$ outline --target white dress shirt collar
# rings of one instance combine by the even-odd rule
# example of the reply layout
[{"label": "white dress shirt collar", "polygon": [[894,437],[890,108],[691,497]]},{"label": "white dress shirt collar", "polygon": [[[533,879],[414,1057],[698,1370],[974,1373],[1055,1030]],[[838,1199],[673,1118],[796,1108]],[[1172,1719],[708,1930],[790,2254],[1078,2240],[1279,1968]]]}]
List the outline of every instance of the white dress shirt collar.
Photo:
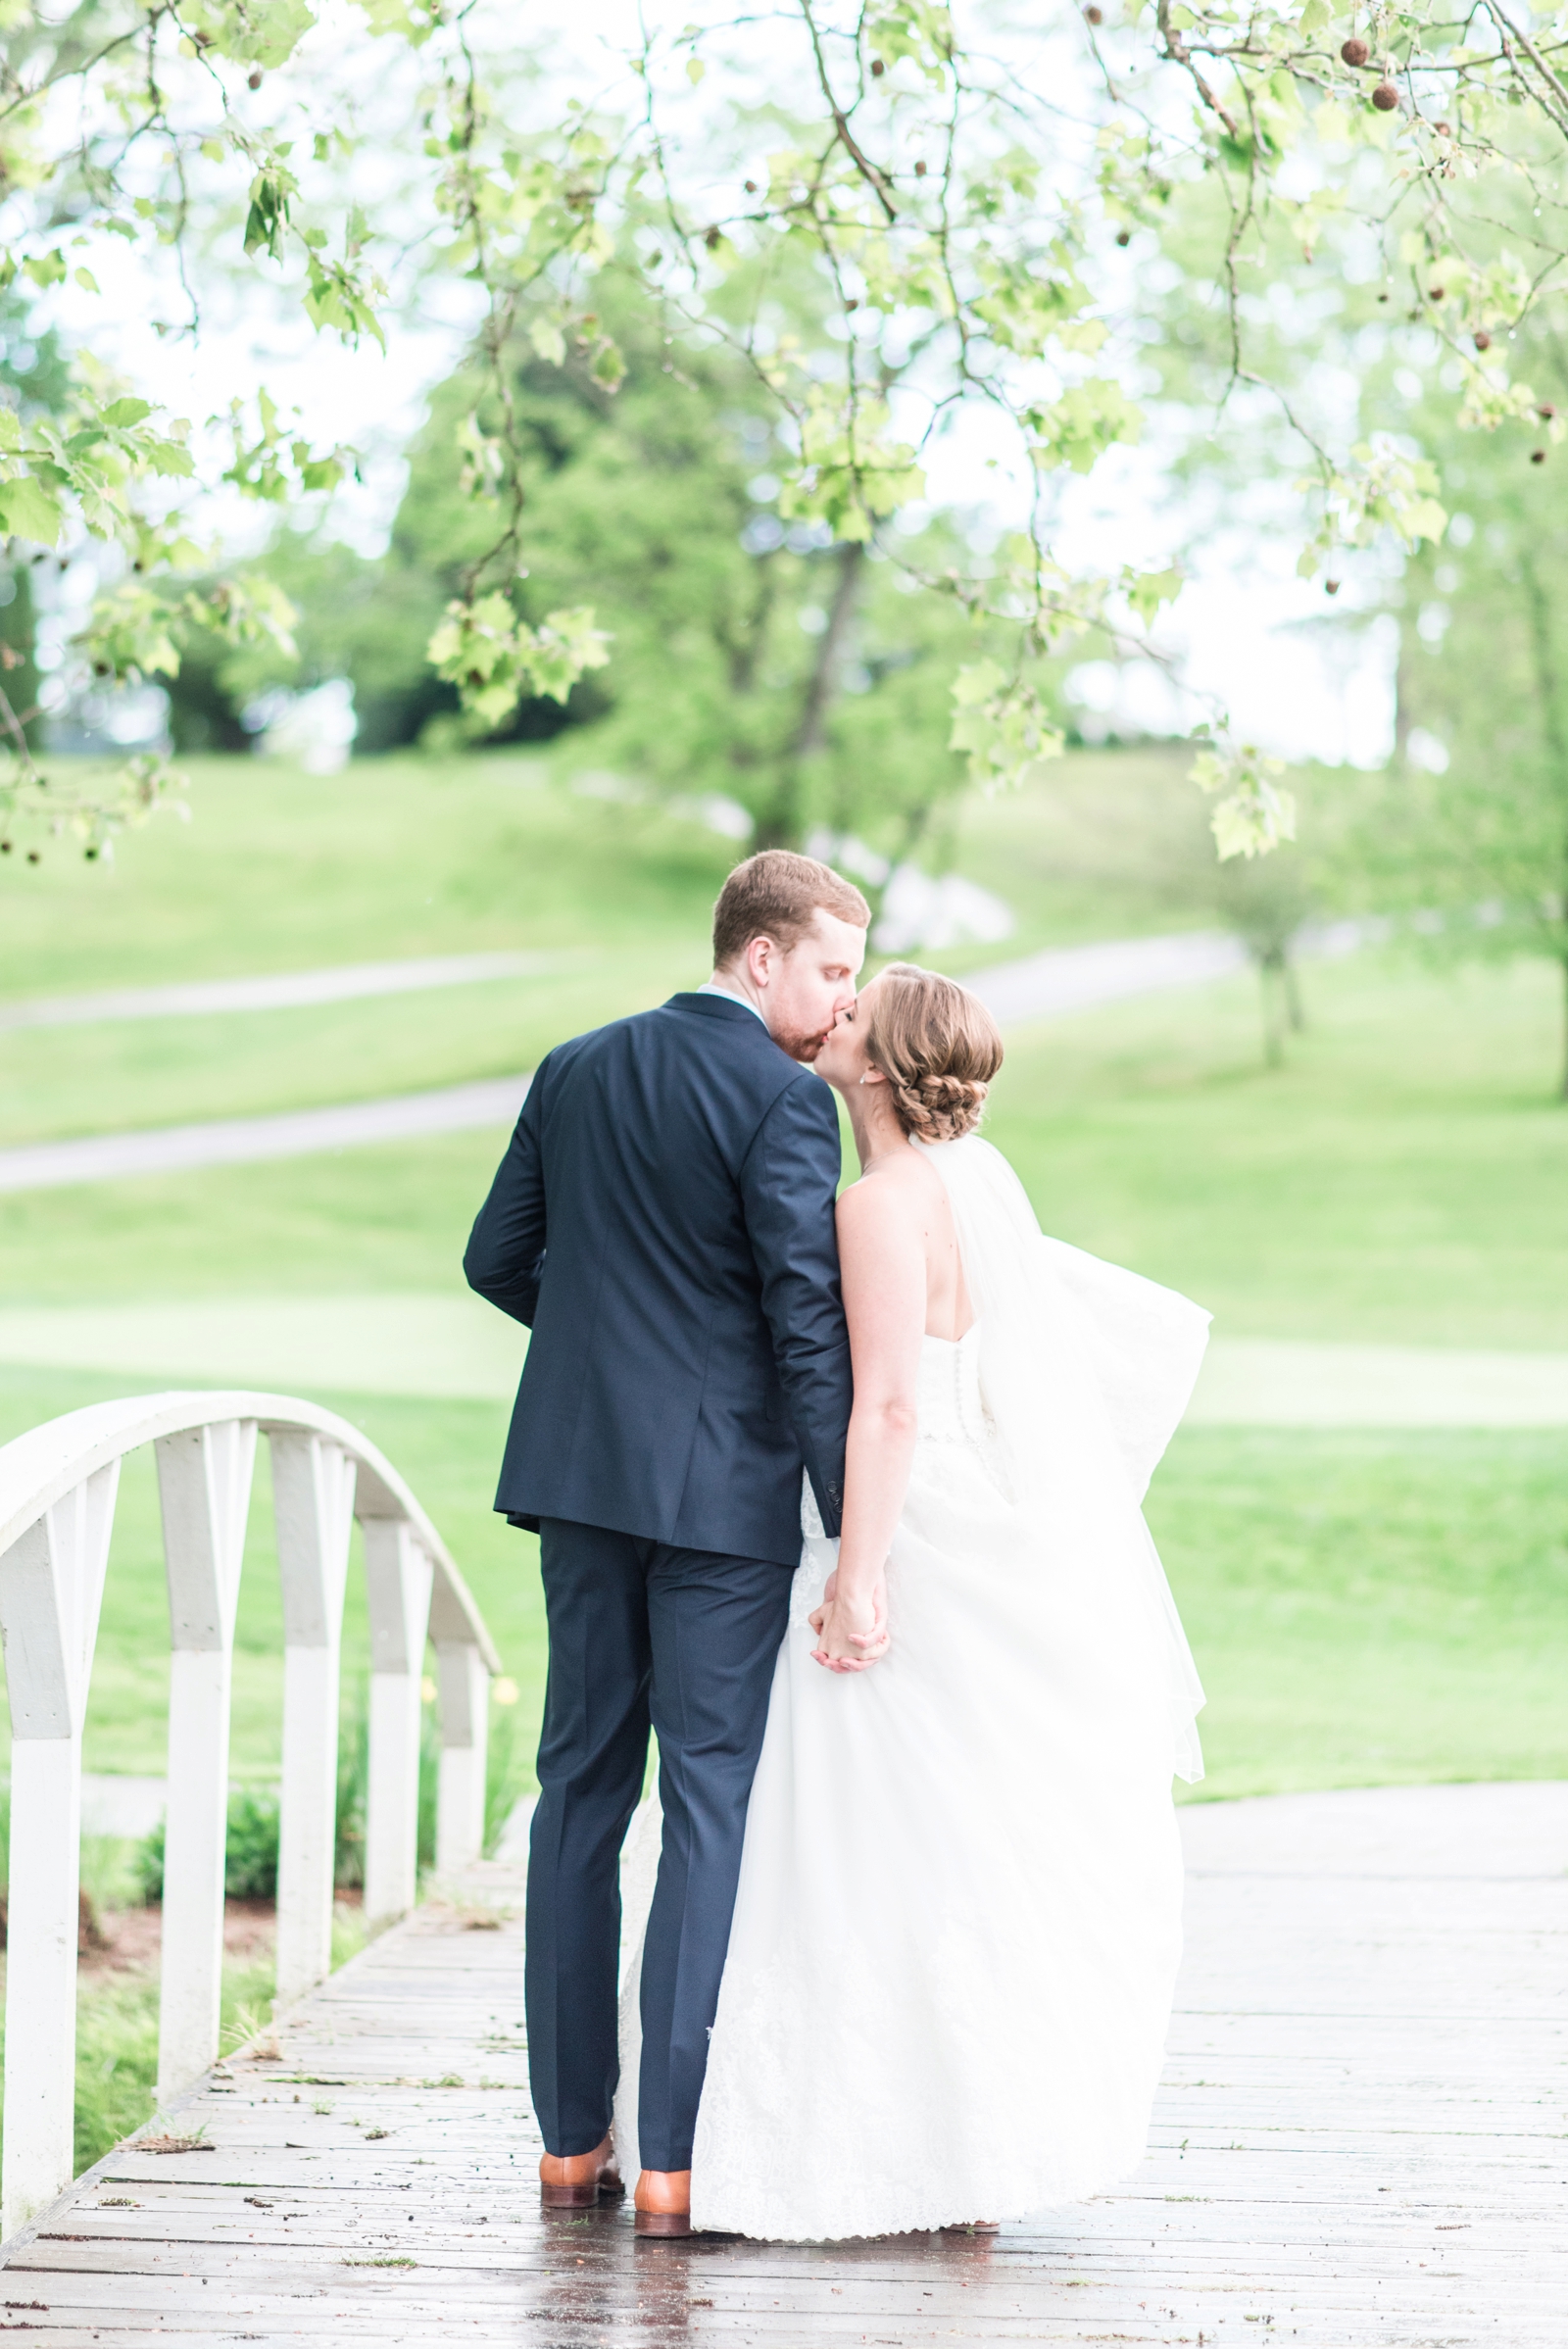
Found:
[{"label": "white dress shirt collar", "polygon": [[765,1018],[760,1009],[745,997],[711,977],[694,992],[721,997],[736,1003],[752,1012],[766,1029],[767,1024]]}]

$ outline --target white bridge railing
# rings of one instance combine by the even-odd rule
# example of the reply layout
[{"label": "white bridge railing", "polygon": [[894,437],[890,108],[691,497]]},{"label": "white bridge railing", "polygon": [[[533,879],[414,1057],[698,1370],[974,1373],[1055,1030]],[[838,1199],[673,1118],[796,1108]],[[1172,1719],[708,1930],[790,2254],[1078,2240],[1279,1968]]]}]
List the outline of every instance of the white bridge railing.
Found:
[{"label": "white bridge railing", "polygon": [[333,1892],[341,1624],[352,1521],[363,1526],[371,1647],[364,1910],[372,1926],[405,1912],[416,1899],[420,1682],[427,1637],[437,1653],[441,1734],[436,1866],[447,1871],[478,1855],[483,1835],[489,1680],[499,1661],[473,1600],[434,1528],[390,1463],[351,1425],[309,1402],[258,1393],[164,1393],[95,1405],[47,1423],[0,1449],[0,1611],[13,1735],[0,2233],[8,2235],[60,2193],[72,2178],[82,1731],[122,1457],[150,1442],[156,1446],[172,1644],[170,1691],[158,2097],[164,2102],[208,2070],[219,2050],[231,1675],[236,1604],[258,1432],[270,1440],[284,1621],[284,1678],[276,1990],[282,2007],[328,1973]]}]

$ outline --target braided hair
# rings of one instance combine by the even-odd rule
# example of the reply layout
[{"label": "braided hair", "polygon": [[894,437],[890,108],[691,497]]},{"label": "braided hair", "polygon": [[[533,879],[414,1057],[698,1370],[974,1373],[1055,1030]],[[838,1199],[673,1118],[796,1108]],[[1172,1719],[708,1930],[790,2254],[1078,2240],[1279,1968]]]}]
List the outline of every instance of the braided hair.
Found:
[{"label": "braided hair", "polygon": [[908,963],[894,963],[881,972],[867,1000],[866,1051],[871,1063],[884,1074],[898,1120],[906,1134],[924,1143],[953,1141],[973,1130],[979,1123],[990,1083],[1003,1059],[1003,1045],[993,1017],[979,998],[949,978]]}]

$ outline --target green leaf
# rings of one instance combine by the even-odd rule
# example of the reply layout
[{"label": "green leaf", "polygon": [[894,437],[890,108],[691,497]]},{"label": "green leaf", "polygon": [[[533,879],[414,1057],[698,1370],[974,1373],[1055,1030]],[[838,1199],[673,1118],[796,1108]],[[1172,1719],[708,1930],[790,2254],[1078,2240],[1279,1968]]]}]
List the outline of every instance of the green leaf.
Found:
[{"label": "green leaf", "polygon": [[1184,585],[1183,575],[1177,567],[1171,566],[1159,571],[1138,575],[1127,585],[1128,602],[1147,627],[1152,623],[1161,606],[1175,600]]},{"label": "green leaf", "polygon": [[202,35],[211,53],[268,69],[283,65],[316,20],[317,12],[306,0],[188,0],[180,19],[188,31]]},{"label": "green leaf", "polygon": [[1026,419],[1035,433],[1034,459],[1044,470],[1063,464],[1076,472],[1087,475],[1106,449],[1118,442],[1135,443],[1142,433],[1142,413],[1113,379],[1095,377],[1071,389],[1050,407],[1029,412]]},{"label": "green leaf", "polygon": [[171,440],[160,438],[149,442],[142,453],[150,469],[160,476],[188,478],[193,476],[195,468],[190,452],[181,444]]},{"label": "green leaf", "polygon": [[34,476],[24,475],[0,484],[0,534],[15,536],[52,547],[59,543],[62,519],[59,504]]},{"label": "green leaf", "polygon": [[961,709],[992,701],[1002,690],[1006,681],[1005,673],[997,661],[989,658],[959,666],[951,689],[955,705]]}]

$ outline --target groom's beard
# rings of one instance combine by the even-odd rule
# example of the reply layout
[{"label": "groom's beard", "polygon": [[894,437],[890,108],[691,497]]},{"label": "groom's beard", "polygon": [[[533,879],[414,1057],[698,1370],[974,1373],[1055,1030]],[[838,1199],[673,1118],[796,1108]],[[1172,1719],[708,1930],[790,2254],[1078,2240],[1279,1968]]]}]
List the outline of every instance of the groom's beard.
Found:
[{"label": "groom's beard", "polygon": [[814,1062],[832,1030],[808,1034],[772,1030],[773,1040],[792,1059],[808,1064]]}]

